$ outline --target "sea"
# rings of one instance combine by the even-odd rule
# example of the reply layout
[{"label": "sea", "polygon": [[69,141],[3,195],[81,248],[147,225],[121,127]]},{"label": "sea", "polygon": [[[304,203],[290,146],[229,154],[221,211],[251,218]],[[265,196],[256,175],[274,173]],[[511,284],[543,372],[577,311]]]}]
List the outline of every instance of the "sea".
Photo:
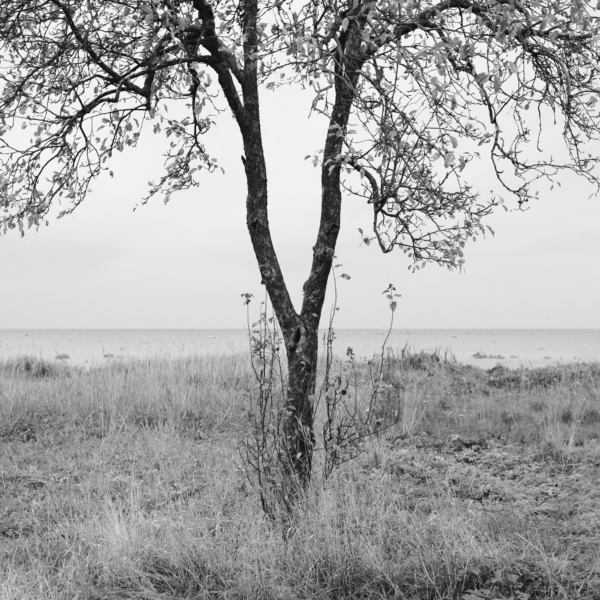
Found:
[{"label": "sea", "polygon": [[[419,353],[437,351],[462,363],[475,365],[488,369],[500,364],[511,367],[531,367],[578,362],[600,362],[600,329],[395,329],[390,332],[383,329],[341,329],[335,331],[334,353],[344,357],[350,347],[356,357],[368,359],[381,353],[385,342],[385,352],[401,353],[404,348]],[[224,329],[71,329],[10,329],[0,331],[0,361],[25,354],[75,365],[97,365],[120,359],[165,357],[176,358],[202,354],[227,354],[249,352],[248,330]]]}]

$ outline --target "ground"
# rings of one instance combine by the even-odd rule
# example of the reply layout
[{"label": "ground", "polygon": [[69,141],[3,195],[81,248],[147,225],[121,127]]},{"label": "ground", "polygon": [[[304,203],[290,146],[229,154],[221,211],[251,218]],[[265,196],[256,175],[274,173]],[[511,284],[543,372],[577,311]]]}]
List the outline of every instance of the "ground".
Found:
[{"label": "ground", "polygon": [[312,486],[291,515],[275,520],[266,517],[239,449],[248,432],[256,383],[247,355],[140,361],[110,360],[104,367],[82,368],[21,357],[0,363],[0,599],[173,599],[177,598],[286,599],[498,599],[600,598],[600,365],[571,365],[534,370],[482,369],[458,364],[449,357],[407,351],[386,355],[384,362],[333,365],[349,384],[346,400],[362,408],[379,380],[375,409],[379,431],[351,448],[360,452],[323,479],[323,450],[317,449]]}]

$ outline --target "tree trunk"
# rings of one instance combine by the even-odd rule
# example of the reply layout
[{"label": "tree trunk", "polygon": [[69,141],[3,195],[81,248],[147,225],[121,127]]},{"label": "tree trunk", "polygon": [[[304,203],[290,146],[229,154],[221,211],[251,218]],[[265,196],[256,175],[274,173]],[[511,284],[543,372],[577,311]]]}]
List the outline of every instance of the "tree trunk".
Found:
[{"label": "tree trunk", "polygon": [[286,467],[300,489],[305,488],[310,480],[314,444],[312,396],[315,390],[318,354],[318,331],[315,327],[309,328],[300,321],[298,326],[291,335],[284,336],[288,365],[288,385],[283,428],[288,455]]},{"label": "tree trunk", "polygon": [[[245,153],[244,162],[248,193],[246,206],[247,210],[247,225],[262,278],[284,336],[289,373],[283,428],[287,455],[282,457],[292,494],[296,495],[308,482],[310,478],[314,442],[312,405],[310,396],[314,393],[317,361],[318,339],[318,316],[308,324],[296,311],[290,297],[271,237],[268,215],[267,173],[262,138],[256,61],[253,57],[256,45],[256,22],[258,9],[256,0],[245,0],[245,62],[241,85],[244,102],[238,121],[243,140]],[[230,101],[233,110],[234,101]]]},{"label": "tree trunk", "polygon": [[[261,131],[256,51],[257,43],[258,0],[244,0],[244,61],[242,70],[238,69],[218,44],[215,35],[207,39],[213,59],[212,66],[218,74],[219,81],[242,134],[245,155],[244,160],[248,190],[247,203],[247,224],[260,272],[284,336],[288,366],[288,381],[283,428],[287,455],[283,460],[293,489],[297,492],[309,483],[314,445],[312,396],[315,390],[318,352],[318,328],[339,231],[341,214],[340,155],[361,67],[365,58],[360,51],[362,40],[355,23],[342,35],[336,63],[335,99],[324,149],[322,175],[321,216],[310,274],[303,288],[304,297],[300,314],[294,309],[272,241],[268,217],[267,175]],[[193,0],[195,5],[214,35],[214,16],[206,0]],[[241,87],[241,100],[238,94],[237,85]]]}]

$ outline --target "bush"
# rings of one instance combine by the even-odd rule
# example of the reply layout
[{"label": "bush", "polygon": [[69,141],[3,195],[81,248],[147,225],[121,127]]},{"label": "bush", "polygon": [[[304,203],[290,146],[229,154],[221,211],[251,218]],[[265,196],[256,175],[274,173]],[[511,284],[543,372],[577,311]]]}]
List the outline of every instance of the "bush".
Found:
[{"label": "bush", "polygon": [[0,364],[0,369],[6,372],[19,375],[24,375],[36,378],[56,377],[62,369],[58,366],[50,362],[31,355],[22,355],[11,359],[6,360]]}]

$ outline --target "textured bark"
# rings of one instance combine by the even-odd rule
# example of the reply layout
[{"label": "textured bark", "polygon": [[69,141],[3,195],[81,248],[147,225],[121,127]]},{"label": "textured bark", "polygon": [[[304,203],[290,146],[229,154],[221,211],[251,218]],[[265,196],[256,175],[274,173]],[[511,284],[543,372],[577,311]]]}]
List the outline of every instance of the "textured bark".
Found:
[{"label": "textured bark", "polygon": [[310,395],[314,392],[318,344],[318,320],[309,329],[293,306],[273,244],[269,225],[268,210],[267,174],[262,139],[256,62],[252,57],[256,44],[255,30],[257,10],[257,0],[247,0],[245,4],[245,63],[242,81],[242,90],[244,101],[244,122],[241,128],[245,153],[244,162],[248,189],[247,204],[247,224],[263,282],[266,287],[284,336],[288,361],[289,376],[284,421],[284,432],[288,454],[286,462],[290,477],[304,487],[310,478],[313,444],[313,415]]},{"label": "textured bark", "polygon": [[[283,333],[288,363],[288,385],[283,428],[286,441],[288,475],[299,484],[297,490],[305,487],[310,480],[314,442],[312,397],[315,391],[318,351],[318,328],[340,227],[341,205],[340,166],[336,159],[341,151],[354,97],[359,72],[364,60],[359,49],[362,39],[353,24],[342,37],[337,59],[335,88],[336,98],[325,143],[322,176],[321,217],[309,276],[303,288],[304,297],[300,313],[296,312],[290,297],[271,237],[268,215],[267,173],[262,140],[256,56],[257,0],[244,0],[244,64],[242,69],[231,63],[231,58],[218,42],[212,11],[206,0],[194,0],[194,6],[198,9],[206,28],[205,47],[211,52],[212,60],[210,64],[219,76],[219,81],[242,134],[245,155],[244,162],[247,184],[247,225],[262,278]],[[242,87],[240,97],[235,81]]]},{"label": "textured bark", "polygon": [[309,276],[303,288],[304,298],[300,315],[293,307],[273,245],[268,222],[267,179],[260,127],[260,114],[255,62],[250,59],[255,44],[256,0],[247,0],[246,5],[246,63],[242,83],[245,117],[242,133],[246,155],[245,164],[248,188],[247,211],[247,223],[262,277],[283,332],[288,362],[288,386],[284,425],[290,475],[296,478],[300,487],[305,487],[310,479],[314,444],[312,396],[315,390],[318,352],[318,328],[340,227],[341,207],[340,164],[334,161],[342,149],[343,137],[340,133],[346,131],[354,97],[359,72],[364,60],[359,50],[361,37],[351,30],[344,37],[337,63],[336,98],[325,143],[322,176],[321,217]]},{"label": "textured bark", "polygon": [[286,342],[288,365],[288,385],[286,411],[284,425],[284,431],[291,474],[296,477],[300,488],[304,488],[310,479],[312,467],[312,460],[314,444],[312,395],[314,394],[317,368],[318,348],[318,329],[307,329],[300,321],[297,332],[292,340]]},{"label": "textured bark", "polygon": [[355,23],[340,37],[340,44],[336,58],[335,81],[335,100],[330,119],[323,155],[323,163],[321,175],[322,190],[320,223],[316,243],[313,249],[313,259],[309,277],[303,286],[304,298],[301,315],[305,323],[312,329],[317,329],[322,311],[328,279],[331,271],[341,220],[341,165],[337,158],[342,150],[360,71],[365,59],[360,47],[362,39]]},{"label": "textured bark", "polygon": [[288,292],[272,241],[269,225],[268,212],[267,178],[260,129],[258,94],[247,93],[245,97],[247,114],[251,115],[244,135],[245,165],[248,190],[247,203],[247,225],[262,277],[283,333],[288,363],[288,379],[286,403],[284,415],[284,431],[288,455],[286,463],[289,476],[298,481],[300,488],[305,487],[310,478],[314,441],[311,396],[314,392],[318,349],[318,319],[314,319],[308,326],[295,310]]}]

